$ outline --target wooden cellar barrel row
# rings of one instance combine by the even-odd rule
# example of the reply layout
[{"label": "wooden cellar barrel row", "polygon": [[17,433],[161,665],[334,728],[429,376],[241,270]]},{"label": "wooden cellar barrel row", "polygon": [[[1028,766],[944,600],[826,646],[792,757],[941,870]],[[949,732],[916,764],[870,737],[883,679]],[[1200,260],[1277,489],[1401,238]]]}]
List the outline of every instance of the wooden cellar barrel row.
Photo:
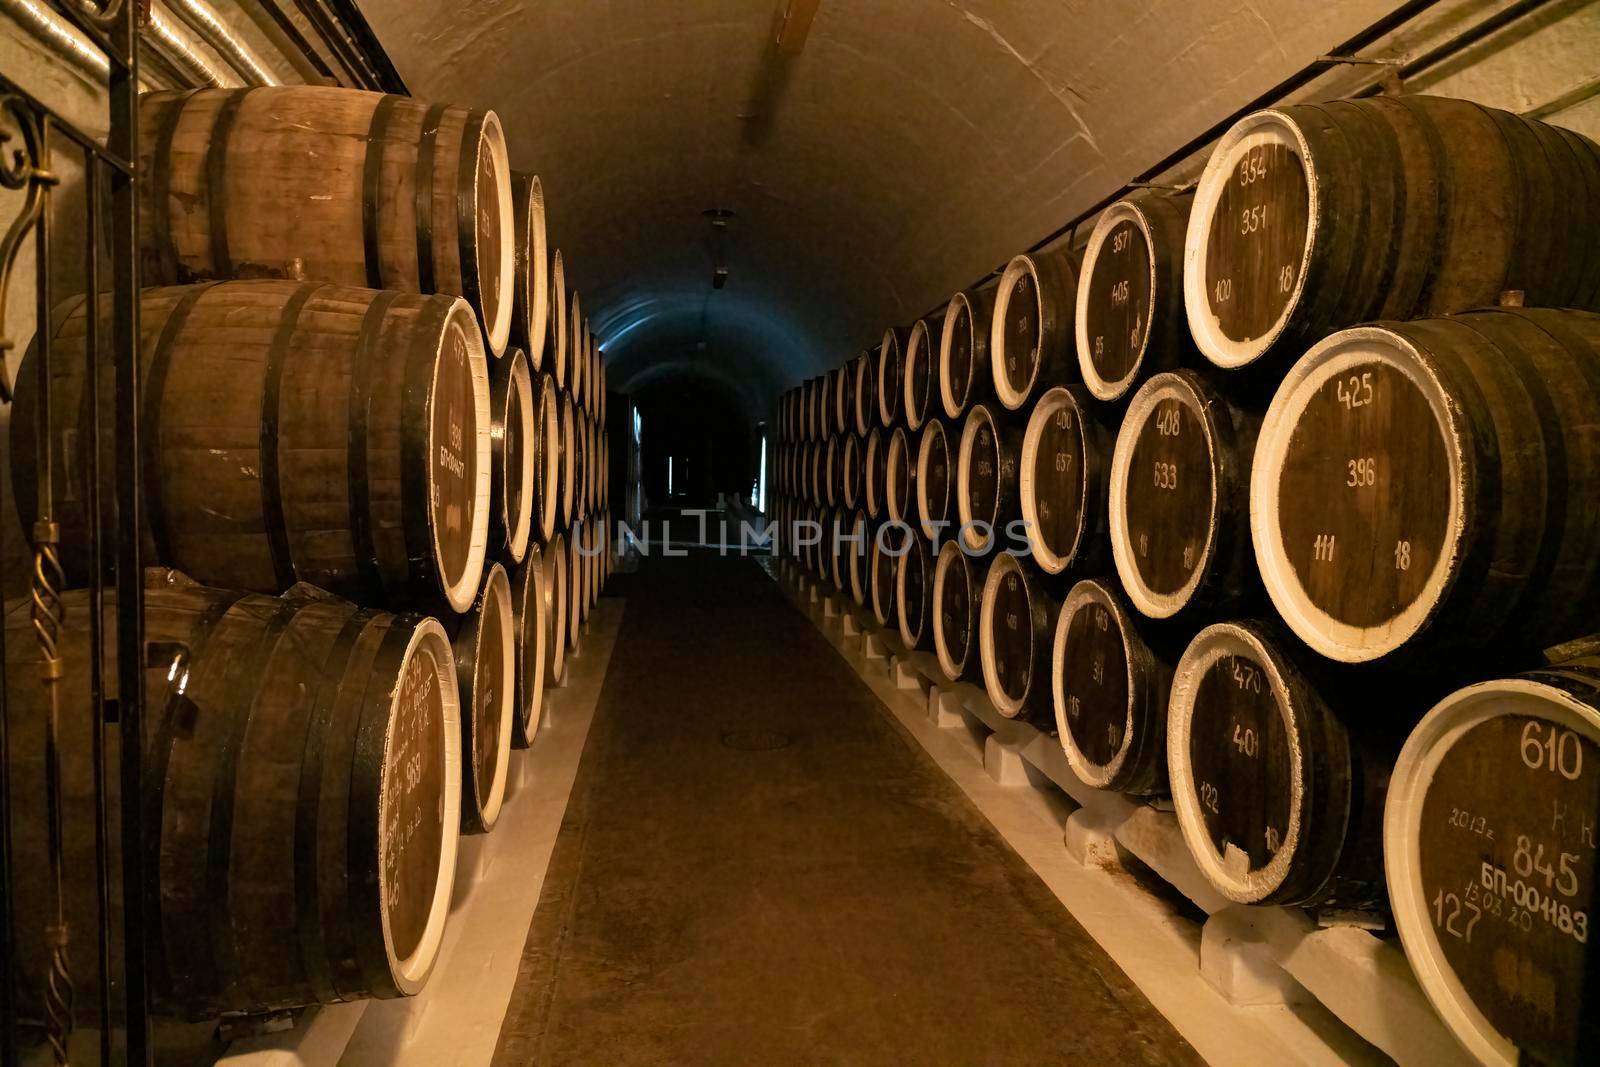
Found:
[{"label": "wooden cellar barrel row", "polygon": [[490,383],[491,439],[490,544],[503,545],[512,562],[520,562],[528,548],[534,522],[536,471],[539,463],[536,400],[527,361],[521,349],[513,348],[492,372]]},{"label": "wooden cellar barrel row", "polygon": [[170,285],[201,280],[269,277],[331,282],[352,287],[465,297],[480,316],[490,353],[499,357],[509,341],[513,317],[516,243],[512,182],[504,136],[496,113],[326,86],[274,86],[140,94],[139,103],[141,274],[150,283]]},{"label": "wooden cellar barrel row", "polygon": [[1107,472],[1110,465],[1112,436],[1083,386],[1056,386],[1041,394],[1029,416],[1019,450],[1017,491],[1020,513],[1030,543],[1032,561],[1048,574],[1056,575],[1075,565],[1082,574],[1102,571],[1110,555],[1107,534]]},{"label": "wooden cellar barrel row", "polygon": [[938,356],[935,329],[926,318],[920,318],[912,324],[906,337],[902,371],[903,389],[901,408],[906,426],[913,432],[920,431],[937,408]]},{"label": "wooden cellar barrel row", "polygon": [[934,648],[941,669],[950,682],[969,680],[981,676],[981,658],[977,650],[977,632],[988,565],[987,559],[970,555],[957,540],[951,539],[941,544],[936,561],[932,597],[934,604]]},{"label": "wooden cellar barrel row", "polygon": [[913,517],[924,539],[936,543],[954,513],[953,500],[955,493],[955,466],[952,445],[943,422],[937,418],[928,418],[919,436],[915,460],[915,507]]},{"label": "wooden cellar barrel row", "polygon": [[969,406],[986,398],[992,390],[993,373],[991,367],[991,322],[995,297],[993,287],[973,292],[961,291],[953,295],[945,311],[941,335],[938,377],[940,400],[946,417],[952,420],[964,419]]},{"label": "wooden cellar barrel row", "polygon": [[[140,300],[146,556],[219,586],[276,593],[302,580],[376,604],[444,603],[458,612],[469,607],[480,586],[490,519],[491,439],[488,369],[473,311],[459,298],[372,291],[318,283],[239,281],[145,290]],[[65,424],[52,437],[57,453],[56,514],[62,525],[63,562],[74,582],[85,579],[89,539],[79,447],[92,438],[79,425]],[[55,411],[85,413],[86,302],[76,297],[56,311],[51,369]],[[33,453],[37,359],[24,361],[13,418],[13,478],[27,527],[37,510]],[[111,410],[115,375],[104,373],[102,410]]]},{"label": "wooden cellar barrel row", "polygon": [[979,404],[971,407],[964,423],[957,451],[957,514],[962,542],[968,549],[981,550],[987,542],[1003,535],[1008,525],[1019,516],[1018,474],[1022,432],[1016,418],[995,405]]},{"label": "wooden cellar barrel row", "polygon": [[471,610],[454,620],[453,648],[459,692],[461,732],[462,832],[483,833],[494,828],[504,800],[512,736],[517,715],[517,650],[512,588],[504,567],[496,561],[486,569],[483,584]]},{"label": "wooden cellar barrel row", "polygon": [[927,649],[933,646],[933,597],[932,592],[936,562],[929,541],[914,532],[906,540],[907,549],[900,559],[896,577],[896,619],[901,640],[908,652]]},{"label": "wooden cellar barrel row", "polygon": [[1023,408],[1044,388],[1073,379],[1076,366],[1073,325],[1078,283],[1078,260],[1071,251],[1020,254],[1011,260],[996,286],[989,341],[994,394],[1001,406],[1012,412]]},{"label": "wooden cellar barrel row", "polygon": [[992,561],[983,590],[978,631],[978,643],[987,695],[1004,717],[1045,722],[1051,717],[1051,657],[1054,627],[1059,606],[1045,589],[1037,573],[1008,552],[999,552]]},{"label": "wooden cellar barrel row", "polygon": [[513,172],[512,202],[514,207],[515,257],[515,278],[511,343],[523,349],[532,372],[540,372],[544,367],[550,307],[551,266],[548,255],[545,200],[542,183],[537,175]]}]

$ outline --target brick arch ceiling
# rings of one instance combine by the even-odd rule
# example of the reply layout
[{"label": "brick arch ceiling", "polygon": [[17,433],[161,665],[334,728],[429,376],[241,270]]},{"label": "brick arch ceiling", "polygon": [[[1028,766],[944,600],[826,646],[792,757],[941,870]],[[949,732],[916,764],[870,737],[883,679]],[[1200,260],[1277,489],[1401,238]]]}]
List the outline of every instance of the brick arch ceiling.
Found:
[{"label": "brick arch ceiling", "polygon": [[[801,54],[784,61],[771,44],[780,0],[363,0],[363,10],[416,96],[496,109],[504,123],[514,166],[541,174],[549,205],[551,242],[561,247],[618,389],[663,361],[733,384],[757,412],[781,389],[871,344],[887,324],[904,324],[1061,223],[1185,140],[1395,5],[1381,0],[822,0]],[[721,257],[731,272],[725,290],[714,291],[709,207],[735,212]]]}]

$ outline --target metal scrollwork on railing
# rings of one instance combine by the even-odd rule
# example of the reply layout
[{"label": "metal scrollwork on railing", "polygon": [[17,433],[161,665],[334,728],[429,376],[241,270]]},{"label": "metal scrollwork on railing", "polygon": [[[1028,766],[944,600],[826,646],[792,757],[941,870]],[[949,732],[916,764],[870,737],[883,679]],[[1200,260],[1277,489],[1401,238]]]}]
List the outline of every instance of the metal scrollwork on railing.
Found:
[{"label": "metal scrollwork on railing", "polygon": [[[19,128],[16,135],[0,127],[0,188],[14,191],[26,189],[24,203],[0,242],[0,401],[11,402],[13,386],[7,363],[15,341],[7,332],[5,298],[15,260],[23,241],[38,220],[43,208],[46,189],[58,181],[44,162],[44,128],[42,119],[24,100],[14,94],[0,94],[0,121],[8,120]],[[21,145],[11,144],[20,135]]]}]

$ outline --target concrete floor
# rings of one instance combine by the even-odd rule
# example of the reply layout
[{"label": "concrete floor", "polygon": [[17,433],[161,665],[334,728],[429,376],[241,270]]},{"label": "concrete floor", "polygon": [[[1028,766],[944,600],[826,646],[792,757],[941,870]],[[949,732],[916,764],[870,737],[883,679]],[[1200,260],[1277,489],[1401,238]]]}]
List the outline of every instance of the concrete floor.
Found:
[{"label": "concrete floor", "polygon": [[497,1050],[496,1064],[998,1063],[1185,1064],[1201,1060],[936,766],[904,741],[871,694],[751,561],[697,556],[648,560],[627,589],[629,608],[531,930]]}]

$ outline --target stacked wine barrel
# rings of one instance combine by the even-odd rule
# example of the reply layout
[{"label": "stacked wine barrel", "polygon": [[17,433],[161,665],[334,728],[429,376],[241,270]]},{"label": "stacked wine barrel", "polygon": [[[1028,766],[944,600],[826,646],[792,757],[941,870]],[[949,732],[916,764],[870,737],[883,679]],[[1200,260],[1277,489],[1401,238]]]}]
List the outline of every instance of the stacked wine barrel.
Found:
[{"label": "stacked wine barrel", "polygon": [[[832,379],[819,375],[782,397],[779,453],[792,468],[832,448],[860,458],[873,615],[908,650],[929,648],[950,683],[981,683],[996,711],[1057,733],[1072,770],[1089,786],[1170,801],[1199,870],[1228,900],[1361,914],[1396,925],[1428,994],[1470,1051],[1485,1062],[1589,1063],[1600,1046],[1600,962],[1589,939],[1600,873],[1600,641],[1564,644],[1600,629],[1600,147],[1576,133],[1458,99],[1389,96],[1272,108],[1249,115],[1221,138],[1192,191],[1142,191],[1107,208],[1086,237],[1015,256],[990,284],[952,295],[943,314],[891,330],[845,373],[853,419],[810,416]],[[780,480],[780,513],[803,520],[828,507],[820,481]]]},{"label": "stacked wine barrel", "polygon": [[[434,966],[449,910],[459,834],[494,830],[520,776],[512,752],[534,743],[548,686],[558,685],[611,565],[605,366],[560,254],[547,248],[545,195],[538,176],[513,172],[495,113],[325,86],[146,94],[140,101],[140,316],[142,535],[146,575],[145,804],[155,838],[148,886],[159,971],[151,976],[161,1012],[199,1018],[418,992]],[[109,297],[73,296],[54,309],[47,375],[36,345],[22,363],[12,421],[12,475],[25,530],[42,511],[33,445],[42,430],[55,453],[51,506],[68,585],[85,585],[93,569],[84,458],[92,409],[110,410],[115,375],[98,374],[104,395],[91,398],[86,363],[92,319],[109,320]],[[69,864],[92,868],[89,738],[67,717],[60,746]],[[8,610],[8,668],[23,730],[44,730],[49,702],[25,605]],[[60,642],[62,707],[87,705],[92,606],[85,592],[66,591]],[[16,820],[25,915],[51,915],[42,810]],[[15,799],[44,797],[43,743],[10,744]],[[17,931],[27,1000],[42,997],[43,928]],[[93,888],[63,901],[72,931],[96,929]],[[46,384],[53,425],[39,427]]]}]

